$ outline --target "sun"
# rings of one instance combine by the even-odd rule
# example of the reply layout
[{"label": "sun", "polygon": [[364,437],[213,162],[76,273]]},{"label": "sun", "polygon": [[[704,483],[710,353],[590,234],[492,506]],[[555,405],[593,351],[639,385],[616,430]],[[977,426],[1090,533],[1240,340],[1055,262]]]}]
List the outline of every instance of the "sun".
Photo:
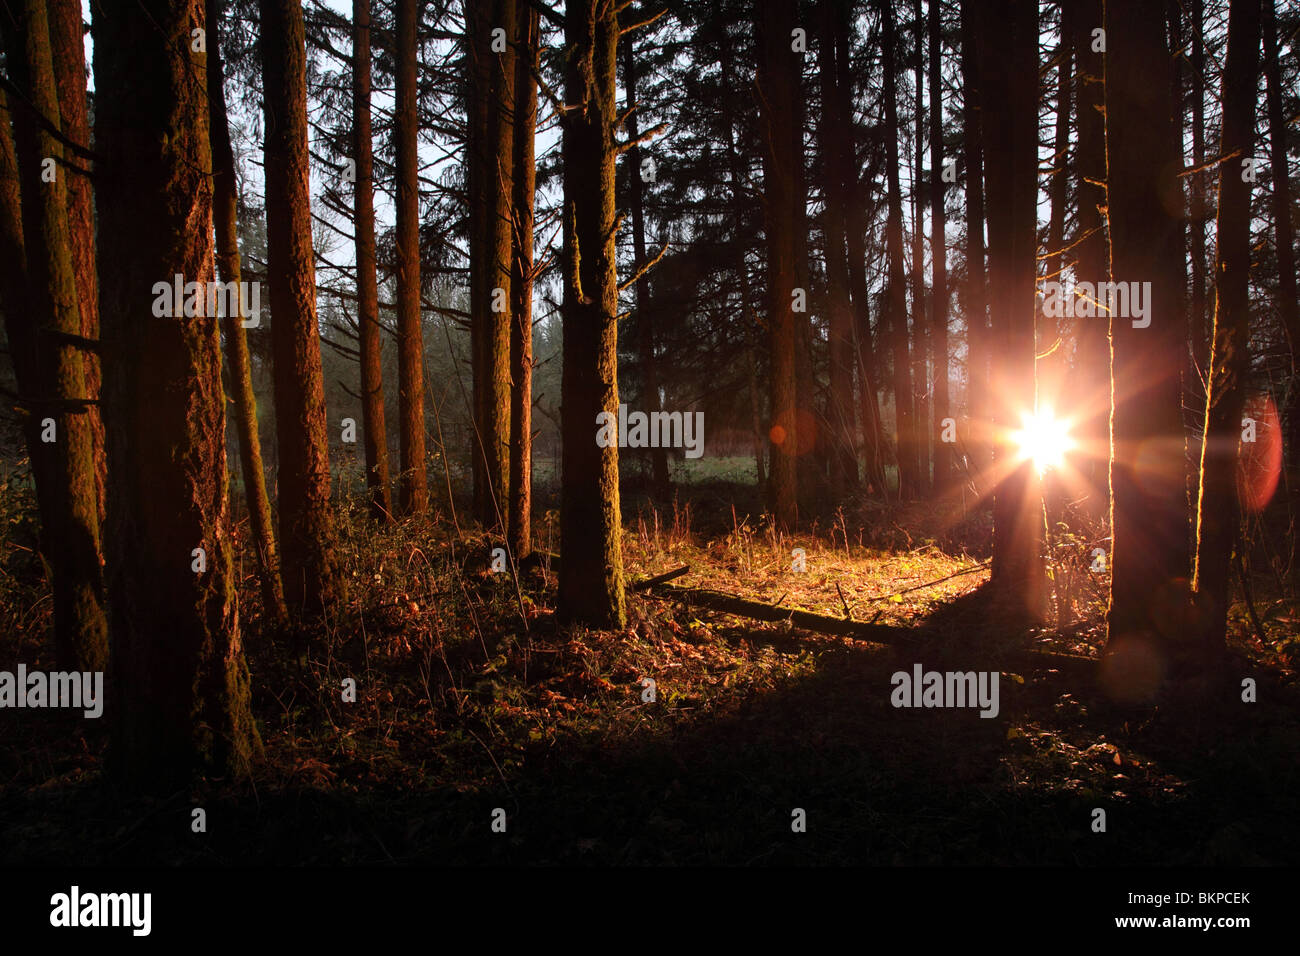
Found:
[{"label": "sun", "polygon": [[1031,459],[1040,474],[1051,468],[1058,468],[1064,464],[1066,454],[1076,446],[1069,434],[1069,422],[1055,417],[1052,408],[1044,406],[1033,412],[1022,412],[1022,428],[1012,433],[1011,439],[1017,444],[1021,460]]}]

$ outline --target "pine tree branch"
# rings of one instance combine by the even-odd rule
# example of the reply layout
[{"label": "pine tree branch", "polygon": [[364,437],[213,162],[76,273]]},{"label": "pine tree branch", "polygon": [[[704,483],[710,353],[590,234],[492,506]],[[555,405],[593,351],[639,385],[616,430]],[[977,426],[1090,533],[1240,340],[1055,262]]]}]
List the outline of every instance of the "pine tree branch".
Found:
[{"label": "pine tree branch", "polygon": [[618,291],[621,293],[631,287],[662,259],[668,250],[669,244],[666,240],[660,251],[650,260],[637,269],[633,276],[619,286]]}]

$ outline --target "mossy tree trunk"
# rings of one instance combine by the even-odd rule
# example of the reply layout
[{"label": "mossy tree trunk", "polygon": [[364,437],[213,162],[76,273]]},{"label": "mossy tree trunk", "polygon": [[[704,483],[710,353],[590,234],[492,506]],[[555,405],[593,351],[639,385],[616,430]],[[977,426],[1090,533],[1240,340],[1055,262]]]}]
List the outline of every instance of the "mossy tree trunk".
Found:
[{"label": "mossy tree trunk", "polygon": [[[251,362],[244,321],[242,293],[227,300],[228,308],[222,322],[240,453],[240,462],[266,617],[280,628],[288,621],[280,575],[274,529],[261,452],[256,399],[252,385]],[[206,0],[205,12],[209,28],[207,40],[207,84],[213,176],[213,215],[216,239],[216,262],[221,281],[237,288],[241,285],[241,266],[237,229],[237,188],[233,150],[229,134],[220,43],[220,0]]]},{"label": "mossy tree trunk", "polygon": [[539,13],[526,3],[518,4],[513,149],[513,208],[514,242],[511,282],[512,292],[510,338],[511,389],[510,444],[509,542],[516,562],[531,552],[532,418],[532,378],[533,364],[532,331],[533,251],[535,175],[534,145],[538,108],[537,72],[540,54]]},{"label": "mossy tree trunk", "polygon": [[47,494],[41,494],[42,545],[53,572],[55,635],[60,663],[75,670],[105,670],[109,658],[101,563],[99,507],[93,421],[87,406],[85,359],[81,339],[84,331],[71,226],[68,215],[68,182],[78,174],[67,165],[64,146],[50,130],[60,131],[61,116],[50,37],[48,10],[43,0],[9,3],[10,20],[5,26],[8,69],[27,106],[14,111],[14,139],[21,186],[21,207],[30,333],[20,331],[17,346],[29,348],[34,390],[22,398],[39,431],[39,445],[32,450],[45,461],[33,471],[46,479]]},{"label": "mossy tree trunk", "polygon": [[150,291],[156,282],[212,281],[211,190],[205,55],[191,51],[192,30],[205,27],[201,0],[104,0],[94,6],[95,88],[116,93],[99,99],[96,110],[97,208],[100,237],[99,278],[103,321],[105,414],[109,468],[108,574],[113,636],[113,771],[132,785],[174,786],[195,769],[225,775],[243,774],[262,749],[251,714],[232,562],[219,327],[213,315],[186,315],[183,302],[161,317],[154,315]]},{"label": "mossy tree trunk", "polygon": [[[90,146],[90,135],[82,11],[79,0],[51,0],[48,4],[50,37],[61,115],[61,132],[70,141],[85,149]],[[89,176],[70,170],[66,181],[66,202],[74,271],[76,275],[81,322],[81,335],[90,342],[97,342],[99,335],[99,315],[92,185]],[[106,503],[106,459],[104,449],[104,428],[100,408],[96,405],[87,409],[92,443],[99,523],[104,524]],[[93,401],[99,400],[101,383],[100,359],[97,349],[87,349],[83,354],[85,397]],[[66,166],[87,169],[92,165],[88,158],[65,149]]]},{"label": "mossy tree trunk", "polygon": [[561,570],[559,584],[559,615],[563,619],[609,629],[621,629],[626,621],[617,441],[602,447],[596,442],[599,413],[618,418],[617,346],[618,284],[616,269],[615,128],[616,120],[616,60],[619,25],[615,4],[606,0],[573,0],[565,10],[565,112],[562,116],[564,269],[562,408]]},{"label": "mossy tree trunk", "polygon": [[[1215,275],[1215,306],[1205,414],[1206,437],[1202,447],[1193,587],[1201,614],[1205,649],[1211,656],[1225,652],[1231,561],[1239,530],[1237,476],[1250,324],[1249,277],[1251,261],[1250,184],[1243,180],[1240,163],[1229,160],[1220,165]],[[1261,21],[1261,0],[1233,0],[1230,4],[1227,61],[1223,78],[1223,117],[1220,150],[1222,156],[1247,155],[1254,141],[1255,101]]]}]

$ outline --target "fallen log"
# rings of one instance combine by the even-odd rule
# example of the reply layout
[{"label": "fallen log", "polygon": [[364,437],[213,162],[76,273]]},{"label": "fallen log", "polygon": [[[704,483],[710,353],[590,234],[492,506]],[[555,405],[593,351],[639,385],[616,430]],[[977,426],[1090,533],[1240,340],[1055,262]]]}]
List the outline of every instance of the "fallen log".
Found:
[{"label": "fallen log", "polygon": [[[917,629],[855,621],[741,598],[713,590],[652,583],[654,578],[641,583],[663,596],[671,597],[684,603],[738,616],[768,622],[788,621],[794,626],[813,632],[840,635],[880,644],[904,645],[923,641],[926,635]],[[1004,648],[1002,656],[1011,660],[1020,659],[1039,664],[1054,665],[1062,669],[1094,671],[1097,663],[1094,659],[1035,648]],[[684,568],[675,570],[684,574]]]},{"label": "fallen log", "polygon": [[665,584],[656,584],[645,588],[688,604],[762,621],[771,622],[789,621],[793,626],[820,633],[845,635],[878,643],[898,643],[913,639],[915,635],[910,629],[855,621],[741,598],[708,589],[683,587]]}]

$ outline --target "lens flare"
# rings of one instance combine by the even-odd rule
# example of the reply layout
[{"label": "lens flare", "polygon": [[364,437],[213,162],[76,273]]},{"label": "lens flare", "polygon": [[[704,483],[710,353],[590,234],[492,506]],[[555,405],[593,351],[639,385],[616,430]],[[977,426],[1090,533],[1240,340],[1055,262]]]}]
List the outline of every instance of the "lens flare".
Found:
[{"label": "lens flare", "polygon": [[1018,448],[1021,460],[1031,459],[1040,474],[1051,468],[1058,468],[1064,464],[1066,454],[1074,448],[1075,444],[1069,433],[1069,422],[1055,418],[1051,407],[1041,407],[1038,411],[1022,413],[1022,428],[1012,433],[1012,439]]}]

